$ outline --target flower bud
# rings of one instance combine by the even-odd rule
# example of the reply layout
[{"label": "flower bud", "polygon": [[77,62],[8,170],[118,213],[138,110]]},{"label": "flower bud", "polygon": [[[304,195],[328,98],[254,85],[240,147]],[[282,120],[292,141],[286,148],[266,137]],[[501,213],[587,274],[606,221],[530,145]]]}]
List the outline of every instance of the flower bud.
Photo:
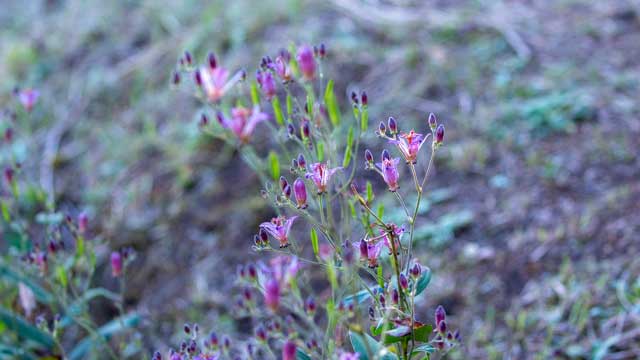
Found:
[{"label": "flower bud", "polygon": [[385,160],[389,160],[391,159],[390,152],[389,154],[388,150],[384,149],[382,152],[382,159]]},{"label": "flower bud", "polygon": [[444,334],[446,332],[447,328],[446,321],[444,320],[438,324],[438,331],[442,334]]},{"label": "flower bud", "polygon": [[382,122],[380,122],[379,127],[379,134],[381,135],[385,135],[386,133],[386,125]]},{"label": "flower bud", "polygon": [[397,130],[397,125],[396,121],[393,117],[389,117],[388,122],[388,126],[389,130],[392,134],[396,134],[398,129]]},{"label": "flower bud", "polygon": [[203,83],[202,80],[202,76],[199,70],[195,70],[194,73],[194,80],[197,86],[201,87]]},{"label": "flower bud", "polygon": [[359,244],[360,254],[360,258],[364,260],[368,259],[368,246],[367,242],[363,239],[362,239]]},{"label": "flower bud", "polygon": [[408,281],[406,277],[403,273],[401,273],[399,278],[400,282],[400,285],[405,291],[408,287]]},{"label": "flower bud", "polygon": [[280,286],[277,280],[272,278],[266,282],[265,287],[265,291],[264,295],[265,299],[265,303],[271,310],[276,311],[279,306],[280,298]]},{"label": "flower bud", "polygon": [[276,85],[274,77],[273,79],[273,74],[269,71],[258,71],[256,75],[256,79],[261,89],[267,98],[267,99],[271,99],[276,93]]},{"label": "flower bud", "polygon": [[288,200],[291,196],[291,187],[288,183],[283,190],[283,194]]},{"label": "flower bud", "polygon": [[307,298],[305,302],[305,310],[308,314],[313,315],[315,312],[317,308],[317,306],[315,300],[311,296]]},{"label": "flower bud", "polygon": [[294,172],[299,166],[297,159],[293,159],[291,165],[291,172]]},{"label": "flower bud", "polygon": [[322,43],[319,45],[318,54],[320,58],[324,58],[326,55],[326,47],[324,43]]},{"label": "flower bud", "polygon": [[368,97],[366,92],[364,90],[361,94],[361,102],[363,106],[367,106],[368,104]]},{"label": "flower bud", "polygon": [[206,114],[204,113],[202,113],[200,119],[199,126],[202,127],[206,127],[208,125],[209,121],[209,120]]},{"label": "flower bud", "polygon": [[210,52],[207,57],[207,59],[210,69],[214,70],[217,66],[217,61],[214,53],[212,52]]},{"label": "flower bud", "polygon": [[259,237],[262,243],[268,243],[268,233],[262,228],[260,228],[259,233]]},{"label": "flower bud", "polygon": [[219,341],[216,333],[215,332],[211,332],[209,336],[208,342],[211,347],[215,348],[219,345]]},{"label": "flower bud", "polygon": [[436,309],[435,314],[435,320],[436,326],[439,326],[440,322],[445,321],[446,315],[446,313],[444,309],[440,304]]},{"label": "flower bud", "polygon": [[14,169],[10,167],[6,167],[4,171],[4,176],[5,180],[10,186],[13,184],[14,180]]},{"label": "flower bud", "polygon": [[310,124],[308,120],[306,118],[302,123],[302,132],[303,138],[309,138],[310,134]]},{"label": "flower bud", "polygon": [[189,325],[190,324],[184,324],[183,331],[184,329],[185,334],[187,334],[187,335],[191,333],[191,329]]},{"label": "flower bud", "polygon": [[438,145],[442,144],[442,143],[444,139],[444,126],[445,125],[441,124],[437,126],[435,138],[437,146]]},{"label": "flower bud", "polygon": [[279,180],[279,184],[282,191],[284,191],[285,188],[288,184],[288,182],[284,176],[281,176]]},{"label": "flower bud", "polygon": [[255,330],[255,334],[259,341],[265,342],[267,339],[267,331],[262,325],[258,325],[258,326]]},{"label": "flower bud", "polygon": [[381,307],[386,307],[386,299],[384,295],[382,294],[380,294],[379,299]]},{"label": "flower bud", "polygon": [[254,280],[257,278],[257,270],[255,265],[251,263],[247,267],[247,273],[250,278]]},{"label": "flower bud", "polygon": [[290,137],[293,137],[295,134],[295,126],[294,128],[293,124],[289,123],[288,125],[287,123],[287,132]]},{"label": "flower bud", "polygon": [[246,286],[243,290],[243,295],[244,299],[248,302],[251,302],[253,298],[253,295],[250,288],[246,288]]},{"label": "flower bud", "polygon": [[253,239],[254,244],[258,247],[262,246],[262,242],[258,234],[254,234]]},{"label": "flower bud", "polygon": [[152,360],[162,360],[162,356],[160,352],[158,351],[156,351],[153,355]]},{"label": "flower bud", "polygon": [[307,45],[303,45],[298,51],[297,56],[298,65],[301,72],[305,80],[313,80],[315,76],[316,67],[314,58],[313,49]]},{"label": "flower bud", "polygon": [[297,159],[299,167],[304,169],[305,167],[306,169],[306,161],[304,156],[302,155],[304,154],[299,154],[298,159]]},{"label": "flower bud", "polygon": [[304,182],[301,178],[297,178],[294,183],[294,193],[298,208],[306,208],[307,206],[306,201],[307,203],[307,194],[306,187]]},{"label": "flower bud", "polygon": [[184,54],[183,58],[186,64],[190,66],[193,64],[193,59],[191,53],[189,51],[185,51]]},{"label": "flower bud", "polygon": [[296,358],[296,345],[290,340],[289,340],[284,344],[282,352],[282,360],[295,360]]},{"label": "flower bud", "polygon": [[120,253],[121,252],[115,251],[111,253],[110,261],[111,263],[112,272],[112,276],[117,277],[119,277],[122,273],[122,268],[123,266],[122,257]]},{"label": "flower bud", "polygon": [[172,75],[172,82],[174,85],[178,85],[180,83],[181,77],[179,72],[178,71],[174,71]]},{"label": "flower bud", "polygon": [[397,305],[399,302],[399,295],[398,290],[394,288],[392,291],[392,302]]},{"label": "flower bud", "polygon": [[88,216],[85,212],[81,212],[78,216],[78,233],[83,234],[87,231],[88,227]]},{"label": "flower bud", "polygon": [[366,149],[365,152],[365,158],[366,162],[370,164],[374,162],[373,156],[370,150],[368,149]]},{"label": "flower bud", "polygon": [[431,113],[430,112],[428,119],[428,124],[429,126],[432,131],[436,129],[437,125],[437,120],[435,114]]},{"label": "flower bud", "polygon": [[410,270],[410,273],[413,278],[416,279],[420,277],[422,270],[422,268],[420,264],[416,262]]},{"label": "flower bud", "polygon": [[358,97],[355,91],[352,91],[351,93],[351,97],[352,103],[355,105],[353,106],[358,105],[359,102]]}]

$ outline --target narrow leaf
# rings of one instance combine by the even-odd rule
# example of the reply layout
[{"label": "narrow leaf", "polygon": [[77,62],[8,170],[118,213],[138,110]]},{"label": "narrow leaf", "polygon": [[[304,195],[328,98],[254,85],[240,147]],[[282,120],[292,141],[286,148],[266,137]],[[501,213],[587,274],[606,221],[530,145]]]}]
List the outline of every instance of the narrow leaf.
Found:
[{"label": "narrow leaf", "polygon": [[313,252],[316,257],[320,256],[319,255],[319,247],[318,236],[316,231],[315,228],[312,227],[310,232],[310,236],[312,244]]},{"label": "narrow leaf", "polygon": [[272,105],[274,113],[275,118],[277,123],[282,126],[285,122],[281,107],[278,96],[274,96],[272,100]]}]

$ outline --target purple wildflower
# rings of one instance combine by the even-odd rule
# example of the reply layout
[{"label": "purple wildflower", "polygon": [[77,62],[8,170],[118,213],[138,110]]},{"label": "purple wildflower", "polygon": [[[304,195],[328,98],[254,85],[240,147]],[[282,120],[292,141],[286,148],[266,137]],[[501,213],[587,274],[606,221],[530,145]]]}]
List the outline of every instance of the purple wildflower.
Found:
[{"label": "purple wildflower", "polygon": [[399,177],[397,166],[399,159],[387,157],[383,151],[382,162],[376,164],[381,171],[381,174],[385,182],[388,186],[390,191],[394,192],[398,189],[399,185],[398,183]]},{"label": "purple wildflower", "polygon": [[269,101],[276,93],[276,85],[274,80],[273,75],[270,71],[258,71],[256,75],[257,81],[261,89]]},{"label": "purple wildflower", "polygon": [[390,141],[395,144],[402,154],[405,159],[407,163],[416,163],[417,155],[422,146],[429,136],[429,133],[426,137],[422,135],[424,134],[416,133],[413,129],[408,133],[401,134],[397,140]]},{"label": "purple wildflower", "polygon": [[266,281],[264,292],[265,303],[268,307],[274,311],[276,311],[279,305],[280,299],[280,284],[277,279],[273,278]]},{"label": "purple wildflower", "polygon": [[121,276],[122,272],[123,264],[121,252],[115,251],[111,253],[110,261],[111,263],[112,272],[112,276],[117,277]]},{"label": "purple wildflower", "polygon": [[333,174],[337,171],[341,169],[341,167],[334,168],[330,169],[326,163],[315,163],[310,165],[311,167],[311,172],[307,173],[306,177],[312,179],[316,186],[319,194],[325,193],[329,180]]},{"label": "purple wildflower", "polygon": [[274,218],[269,222],[264,222],[260,224],[260,228],[264,230],[279,241],[280,248],[284,248],[289,245],[288,240],[288,235],[292,225],[297,216],[294,216],[287,219],[283,216]]},{"label": "purple wildflower", "polygon": [[27,112],[29,112],[32,110],[40,95],[40,91],[33,89],[24,89],[19,92],[18,95],[19,100]]},{"label": "purple wildflower", "polygon": [[296,358],[296,347],[295,343],[290,340],[286,341],[283,347],[282,354],[282,360],[295,360]]},{"label": "purple wildflower", "polygon": [[239,139],[243,143],[248,143],[257,124],[268,119],[268,115],[260,111],[259,106],[254,106],[253,110],[242,107],[237,107],[232,109],[232,116],[230,120],[220,114],[219,119],[224,127],[230,129]]}]

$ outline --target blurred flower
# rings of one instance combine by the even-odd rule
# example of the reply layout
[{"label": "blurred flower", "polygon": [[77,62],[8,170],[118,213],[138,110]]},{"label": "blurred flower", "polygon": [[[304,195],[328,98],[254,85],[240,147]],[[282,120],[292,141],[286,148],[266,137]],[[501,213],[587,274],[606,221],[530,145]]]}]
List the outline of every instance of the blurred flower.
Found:
[{"label": "blurred flower", "polygon": [[243,143],[247,143],[256,127],[259,123],[268,119],[268,115],[260,111],[259,106],[254,106],[253,110],[242,107],[236,107],[232,109],[232,115],[231,119],[226,118],[222,115],[218,115],[223,127],[230,129],[239,139]]},{"label": "blurred flower", "polygon": [[401,134],[397,140],[389,141],[396,145],[400,152],[401,152],[407,163],[416,163],[417,154],[424,143],[428,138],[429,134],[425,137],[423,134],[417,133],[412,129],[409,133],[405,133]]},{"label": "blurred flower", "polygon": [[360,355],[357,353],[349,353],[345,352],[340,355],[339,360],[358,360],[360,359]]},{"label": "blurred flower", "polygon": [[36,308],[36,303],[34,294],[30,287],[26,286],[24,283],[20,282],[18,285],[19,295],[19,301],[27,317],[30,317],[32,312]]},{"label": "blurred flower", "polygon": [[111,253],[110,261],[111,263],[112,272],[112,276],[117,277],[119,277],[122,273],[123,262],[121,253],[117,251],[115,251]]},{"label": "blurred flower", "polygon": [[431,130],[433,131],[436,129],[437,125],[437,120],[435,114],[431,113],[430,112],[428,119],[428,124]]},{"label": "blurred flower", "polygon": [[18,96],[20,102],[23,106],[28,113],[32,110],[40,95],[40,91],[33,89],[26,89],[19,91]]},{"label": "blurred flower", "polygon": [[302,45],[299,49],[297,53],[297,59],[300,70],[303,76],[307,80],[314,80],[316,68],[313,50],[310,46],[306,45]]},{"label": "blurred flower", "polygon": [[396,158],[392,158],[388,157],[388,153],[383,152],[382,161],[381,163],[376,163],[377,167],[381,170],[381,174],[390,191],[395,192],[399,186],[398,182],[399,176],[397,169],[397,165],[400,159]]},{"label": "blurred flower", "polygon": [[289,246],[288,239],[288,235],[292,225],[295,220],[298,216],[294,216],[287,219],[283,216],[279,216],[281,217],[274,218],[269,222],[264,222],[260,224],[260,228],[264,230],[279,241],[280,249]]},{"label": "blurred flower", "polygon": [[290,69],[288,60],[282,56],[278,56],[275,61],[273,65],[274,70],[283,82],[287,82],[291,80],[292,76],[291,69]]},{"label": "blurred flower", "polygon": [[439,329],[440,325],[441,322],[445,321],[446,317],[446,313],[444,309],[440,304],[436,309],[435,313],[435,317],[436,329]]},{"label": "blurred flower", "polygon": [[84,234],[86,231],[88,227],[88,215],[84,212],[83,212],[78,215],[78,231],[80,234]]},{"label": "blurred flower", "polygon": [[258,70],[256,74],[256,79],[262,91],[269,101],[276,93],[276,86],[275,81],[271,72],[269,71],[262,71]]},{"label": "blurred flower", "polygon": [[312,179],[316,186],[319,194],[326,192],[327,185],[331,177],[334,173],[342,168],[340,167],[329,169],[327,163],[315,163],[310,165],[312,171],[308,173],[307,172],[306,177]]},{"label": "blurred flower", "polygon": [[202,88],[209,101],[214,102],[218,101],[241,77],[241,72],[237,73],[232,79],[229,79],[229,71],[222,67],[212,68],[209,66],[199,68],[196,74],[196,79],[199,77],[199,81],[195,80]]},{"label": "blurred flower", "polygon": [[436,145],[439,145],[443,143],[444,137],[444,125],[441,124],[437,127],[436,132],[435,138],[436,142]]},{"label": "blurred flower", "polygon": [[282,354],[282,360],[295,360],[296,358],[296,345],[291,340],[287,340],[284,345],[283,347]]},{"label": "blurred flower", "polygon": [[264,290],[265,303],[268,307],[274,311],[276,311],[279,305],[280,299],[280,284],[275,278],[271,278],[266,282]]}]

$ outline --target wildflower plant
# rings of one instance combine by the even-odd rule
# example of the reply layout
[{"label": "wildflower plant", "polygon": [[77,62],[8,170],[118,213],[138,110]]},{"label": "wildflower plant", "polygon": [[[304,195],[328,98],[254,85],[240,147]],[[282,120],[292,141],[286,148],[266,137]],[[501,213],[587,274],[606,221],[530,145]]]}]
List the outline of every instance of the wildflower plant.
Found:
[{"label": "wildflower plant", "polygon": [[[121,347],[110,342],[119,333],[137,324],[139,318],[136,313],[126,313],[123,305],[125,268],[135,255],[129,248],[110,253],[106,240],[96,236],[90,228],[90,217],[86,212],[73,209],[68,214],[56,209],[55,195],[46,191],[30,176],[28,152],[24,150],[29,140],[29,129],[42,113],[39,108],[39,91],[32,89],[18,90],[14,92],[15,101],[6,105],[0,122],[4,136],[0,145],[0,161],[4,174],[0,187],[0,229],[3,240],[0,244],[0,359],[26,359],[45,358],[82,359],[99,350],[106,358],[121,359]],[[117,317],[99,326],[90,312],[90,302],[101,298],[117,309]],[[110,290],[95,283],[102,263],[109,264],[109,256],[113,275],[120,285],[120,289]]]},{"label": "wildflower plant", "polygon": [[[415,301],[425,290],[431,280],[431,270],[419,262],[413,251],[415,224],[420,221],[419,209],[435,157],[444,140],[444,128],[431,113],[418,131],[401,129],[402,124],[391,117],[373,130],[369,129],[369,99],[365,92],[351,95],[352,120],[344,119],[339,107],[333,80],[327,80],[322,68],[327,56],[327,47],[302,45],[262,58],[253,81],[242,69],[228,80],[229,71],[210,54],[202,65],[195,65],[191,54],[184,53],[173,76],[173,85],[194,92],[203,104],[200,126],[203,132],[233,146],[263,183],[262,196],[273,207],[275,215],[260,224],[252,240],[251,250],[265,254],[261,261],[243,266],[238,271],[238,284],[242,294],[235,303],[238,312],[251,318],[255,329],[254,336],[224,345],[215,333],[198,342],[191,334],[181,347],[166,354],[156,353],[153,358],[188,359],[246,358],[319,359],[427,359],[438,351],[447,351],[459,342],[461,336],[447,327],[443,308],[439,306],[432,326],[424,315],[416,313]],[[405,223],[394,223],[385,216],[384,206],[377,202],[371,181],[359,187],[358,168],[376,172],[394,197],[405,218]],[[362,137],[375,133],[382,141],[379,156],[361,148]],[[274,147],[264,156],[254,146],[257,137],[271,139]],[[312,285],[310,280],[323,273],[324,283]],[[427,167],[418,165],[423,157]],[[416,202],[407,203],[410,195]],[[420,150],[428,146],[430,153]]]}]

